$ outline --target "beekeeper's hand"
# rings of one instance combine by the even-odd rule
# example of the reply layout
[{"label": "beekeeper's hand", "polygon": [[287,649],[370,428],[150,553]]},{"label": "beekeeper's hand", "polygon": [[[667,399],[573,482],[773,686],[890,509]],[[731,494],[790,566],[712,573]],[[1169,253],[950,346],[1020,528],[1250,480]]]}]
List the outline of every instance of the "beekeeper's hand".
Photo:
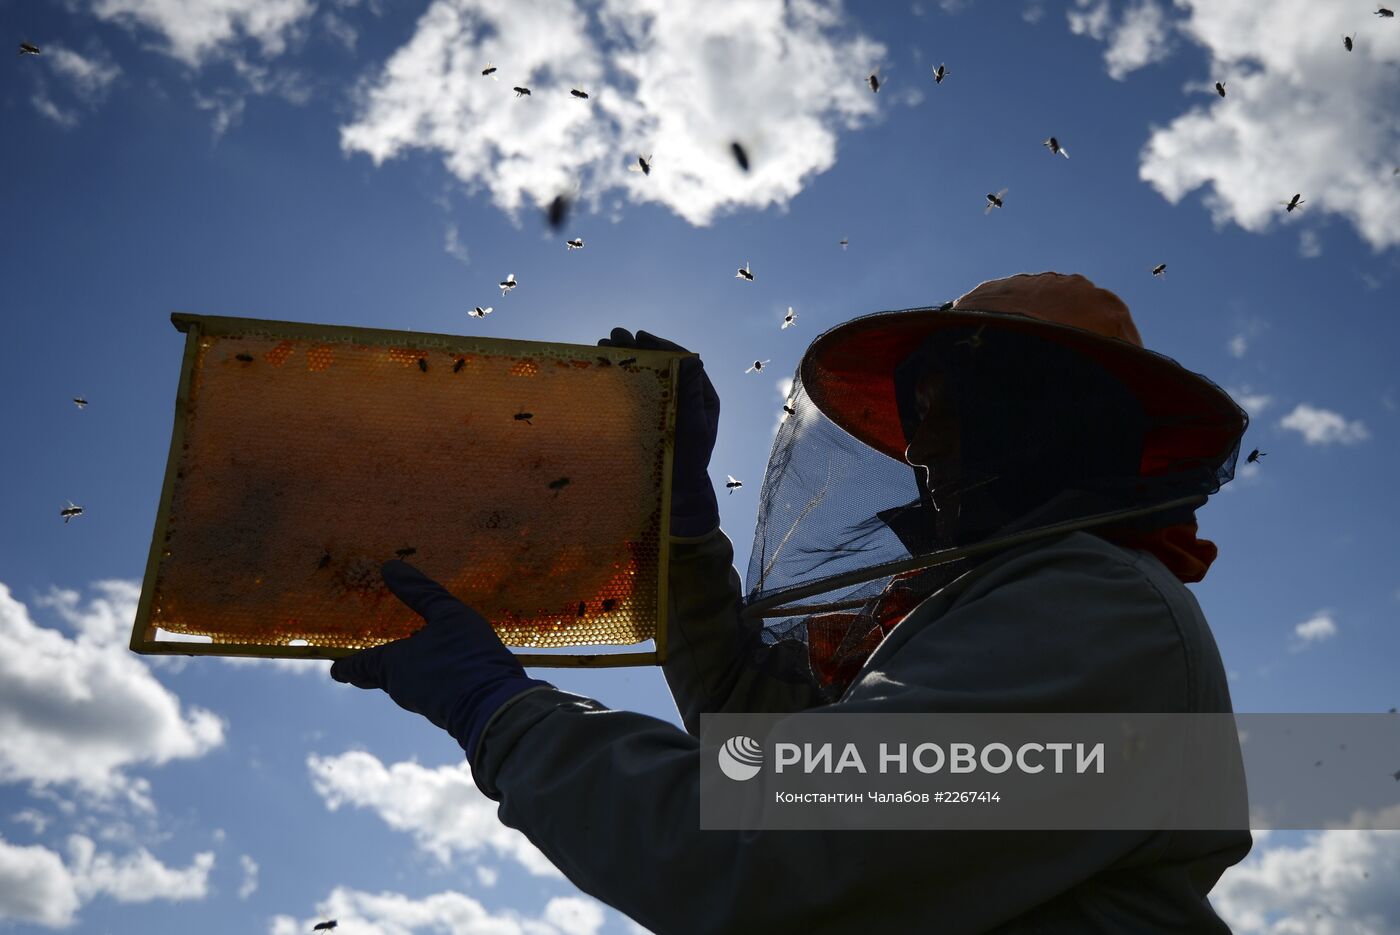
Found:
[{"label": "beekeeper's hand", "polygon": [[[716,441],[720,410],[720,400],[698,356],[681,361],[678,384],[676,440],[673,458],[673,478],[670,533],[675,536],[694,537],[713,531],[719,524],[719,513],[714,487],[708,475],[708,464]],[[623,328],[614,328],[609,338],[599,340],[599,346],[687,352],[685,348],[644,331],[638,331],[635,336]]]},{"label": "beekeeper's hand", "polygon": [[384,563],[380,572],[386,585],[405,604],[425,619],[426,624],[408,637],[360,651],[334,662],[329,672],[334,679],[365,689],[383,689],[399,707],[422,715],[455,738],[472,761],[481,733],[494,711],[525,690],[550,683],[528,677],[521,665],[496,635],[488,621],[412,565],[396,560]]}]

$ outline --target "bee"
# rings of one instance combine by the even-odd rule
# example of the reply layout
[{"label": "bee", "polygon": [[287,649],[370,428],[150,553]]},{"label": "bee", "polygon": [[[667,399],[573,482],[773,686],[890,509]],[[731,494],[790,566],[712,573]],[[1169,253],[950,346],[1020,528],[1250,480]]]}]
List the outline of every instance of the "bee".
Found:
[{"label": "bee", "polygon": [[579,237],[574,238],[566,241],[566,246],[569,251],[577,249],[582,249],[585,245],[583,239]]},{"label": "bee", "polygon": [[482,75],[492,78],[492,80],[499,80],[499,79],[496,73],[498,69],[492,63],[488,62],[485,68],[481,72]]},{"label": "bee", "polygon": [[61,510],[60,514],[63,518],[66,525],[72,518],[82,515],[85,512],[83,508],[74,504],[70,499],[67,507]]},{"label": "bee", "polygon": [[75,397],[71,399],[78,409],[82,409],[89,403],[84,397]]},{"label": "bee", "polygon": [[420,357],[417,361],[418,366],[421,372],[427,373],[428,369],[428,364],[425,358]]},{"label": "bee", "polygon": [[616,606],[616,599],[610,598],[606,598],[601,602],[602,610],[605,612],[610,612]]},{"label": "bee", "polygon": [[1010,189],[1004,188],[995,194],[986,194],[987,204],[983,214],[990,214],[993,209],[1003,207],[1003,198]]},{"label": "bee", "polygon": [[798,314],[794,312],[793,308],[789,305],[781,327],[784,330],[794,325],[798,317]]},{"label": "bee", "polygon": [[24,54],[37,55],[41,54],[41,50],[39,47],[28,42],[21,42],[19,45],[19,54],[23,55]]},{"label": "bee", "polygon": [[579,89],[573,88],[570,92],[573,97],[579,99],[588,99],[590,95],[586,92]]},{"label": "bee", "polygon": [[252,356],[246,353],[240,353],[236,355],[236,359],[242,362],[251,362],[255,359]]},{"label": "bee", "polygon": [[331,553],[327,550],[318,562],[317,567],[319,569],[324,569],[330,565],[332,558]]},{"label": "bee", "polygon": [[849,242],[848,238],[843,238],[838,242],[841,247],[843,251],[847,249]]},{"label": "bee", "polygon": [[482,318],[489,314],[493,311],[493,307],[484,307],[477,306],[467,312],[469,317]]},{"label": "bee", "polygon": [[1068,152],[1059,143],[1056,137],[1052,136],[1043,142],[1043,145],[1050,150],[1052,154],[1059,154],[1068,159]]},{"label": "bee", "polygon": [[1304,203],[1299,193],[1295,193],[1289,201],[1278,203],[1285,207],[1287,212],[1291,213],[1295,208]]},{"label": "bee", "polygon": [[516,413],[513,417],[515,421],[525,422],[527,424],[532,425],[533,412],[521,411]]},{"label": "bee", "polygon": [[405,547],[394,551],[399,560],[405,560],[410,556],[416,554],[416,548],[412,547]]},{"label": "bee", "polygon": [[736,141],[731,143],[731,151],[735,159],[742,171],[748,172],[750,167],[748,155],[742,145]]},{"label": "bee", "polygon": [[578,604],[577,609],[576,616],[580,618],[584,616],[586,611],[586,602],[581,600]]},{"label": "bee", "polygon": [[571,205],[569,197],[561,193],[553,199],[546,211],[546,220],[550,227],[557,232],[567,219]]},{"label": "bee", "polygon": [[1353,51],[1353,38],[1350,36],[1344,36],[1343,39],[1344,47],[1347,52]]},{"label": "bee", "polygon": [[452,371],[454,373],[460,372],[466,364],[466,358],[459,358],[453,366]]},{"label": "bee", "polygon": [[513,89],[517,97],[517,98],[531,95],[531,91],[529,88],[521,86],[514,86]]},{"label": "bee", "polygon": [[1257,463],[1260,457],[1266,456],[1267,453],[1263,452],[1256,448],[1251,451],[1247,457],[1247,463]]},{"label": "bee", "polygon": [[755,372],[761,372],[766,364],[770,363],[772,360],[755,360],[751,366],[744,373]]},{"label": "bee", "polygon": [[618,366],[623,367],[629,366],[635,364],[638,358],[634,357],[629,357],[618,361]]},{"label": "bee", "polygon": [[796,416],[796,411],[793,407],[786,403],[782,404],[782,409],[785,414],[785,417],[790,416]]},{"label": "bee", "polygon": [[1225,83],[1223,82],[1215,82],[1215,90],[1222,99],[1226,96]]},{"label": "bee", "polygon": [[944,64],[941,64],[934,68],[933,69],[933,76],[936,84],[940,84],[943,79],[951,73],[945,68]]},{"label": "bee", "polygon": [[880,68],[876,67],[866,79],[867,84],[873,93],[878,93],[881,83],[878,73]]},{"label": "bee", "polygon": [[629,171],[638,172],[648,176],[652,168],[652,155],[638,155],[635,165],[629,165]]},{"label": "bee", "polygon": [[1151,273],[1155,277],[1160,278],[1164,278],[1166,268],[1166,264],[1162,263],[1152,268]]},{"label": "bee", "polygon": [[1392,10],[1380,6],[1375,13],[1378,17],[1385,18],[1393,18],[1394,14]]},{"label": "bee", "polygon": [[736,274],[735,278],[740,278],[746,281],[750,282],[754,281],[754,276],[749,268],[749,262],[746,261],[745,265],[739,268]]},{"label": "bee", "polygon": [[504,280],[499,283],[503,297],[516,287],[517,283],[512,272]]},{"label": "bee", "polygon": [[726,485],[731,495],[737,489],[743,486],[743,483],[731,475],[726,475],[727,477]]},{"label": "bee", "polygon": [[[313,927],[313,931],[327,931],[334,930],[338,924],[337,920],[330,920],[318,923]],[[494,71],[494,69],[489,70]]]},{"label": "bee", "polygon": [[567,477],[562,477],[550,482],[547,486],[550,489],[556,491],[560,491],[566,487],[570,483],[570,479]]}]

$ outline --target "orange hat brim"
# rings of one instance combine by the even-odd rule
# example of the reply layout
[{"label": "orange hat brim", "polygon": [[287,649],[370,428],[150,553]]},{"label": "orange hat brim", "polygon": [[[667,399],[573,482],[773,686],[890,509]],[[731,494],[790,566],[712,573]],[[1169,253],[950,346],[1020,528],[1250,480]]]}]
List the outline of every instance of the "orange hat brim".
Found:
[{"label": "orange hat brim", "polygon": [[1027,333],[1059,343],[1092,359],[1129,389],[1142,404],[1150,426],[1145,440],[1138,476],[1159,477],[1204,464],[1217,468],[1235,451],[1249,418],[1231,397],[1208,379],[1186,369],[1169,358],[1120,339],[1101,336],[1081,328],[1057,324],[1019,314],[968,309],[925,308],[869,314],[827,330],[813,341],[800,364],[801,380],[808,396],[832,422],[873,448],[903,463],[907,444],[896,401],[893,377],[896,366],[939,330],[961,325]]}]

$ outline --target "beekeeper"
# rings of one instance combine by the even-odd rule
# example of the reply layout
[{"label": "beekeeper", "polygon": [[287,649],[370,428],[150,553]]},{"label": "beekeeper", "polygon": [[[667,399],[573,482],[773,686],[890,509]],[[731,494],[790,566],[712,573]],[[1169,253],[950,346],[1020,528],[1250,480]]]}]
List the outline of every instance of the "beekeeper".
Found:
[{"label": "beekeeper", "polygon": [[[481,791],[581,889],[657,932],[1228,933],[1206,897],[1225,869],[1243,859],[1253,843],[1248,831],[701,831],[699,816],[699,716],[706,712],[1231,712],[1224,669],[1209,627],[1185,582],[1201,581],[1217,551],[1197,535],[1194,509],[1231,477],[1247,417],[1214,383],[1145,348],[1124,302],[1080,276],[1045,272],[986,282],[948,306],[865,315],[820,335],[807,351],[765,481],[746,599],[707,473],[720,403],[697,358],[682,362],[674,461],[668,656],[663,669],[686,729],[647,715],[617,710],[529,677],[483,618],[403,561],[384,565],[385,583],[428,622],[414,635],[335,662],[333,678],[376,689],[446,730],[463,746]],[[616,329],[605,345],[676,349],[669,341]],[[770,612],[798,597],[811,609],[803,614]]]}]

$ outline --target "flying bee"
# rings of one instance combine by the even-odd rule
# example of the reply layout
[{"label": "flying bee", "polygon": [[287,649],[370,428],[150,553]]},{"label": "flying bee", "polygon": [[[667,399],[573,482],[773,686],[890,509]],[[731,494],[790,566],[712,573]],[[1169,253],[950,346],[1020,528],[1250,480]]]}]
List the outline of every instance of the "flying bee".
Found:
[{"label": "flying bee", "polygon": [[843,238],[838,242],[841,247],[843,251],[847,249],[849,242],[848,238]]},{"label": "flying bee", "polygon": [[84,513],[84,508],[76,505],[69,499],[67,507],[61,510],[60,514],[63,518],[66,525],[71,519]]},{"label": "flying bee", "polygon": [[634,357],[629,357],[618,361],[618,366],[625,367],[635,364],[638,358]]},{"label": "flying bee", "polygon": [[1251,451],[1247,457],[1247,463],[1257,463],[1260,457],[1266,456],[1267,453],[1262,452],[1256,448]]},{"label": "flying bee", "polygon": [[236,359],[242,362],[251,362],[255,359],[252,356],[246,353],[240,353],[236,355]]},{"label": "flying bee", "polygon": [[586,612],[586,602],[581,600],[577,606],[576,616],[580,618],[584,616]]},{"label": "flying bee", "polygon": [[570,483],[570,479],[567,477],[562,477],[550,482],[547,486],[550,489],[556,491],[560,491],[566,487]]},{"label": "flying bee", "polygon": [[74,397],[72,400],[77,407],[81,410],[86,406],[88,402],[85,398],[81,397]]},{"label": "flying bee", "polygon": [[515,413],[513,417],[515,421],[525,422],[527,424],[532,425],[533,413],[525,411]]},{"label": "flying bee", "polygon": [[421,372],[427,373],[428,369],[428,364],[425,358],[420,357],[417,361],[418,366]]},{"label": "flying bee", "polygon": [[573,97],[579,99],[588,99],[590,95],[586,92],[579,89],[573,88],[570,92]]},{"label": "flying bee", "polygon": [[761,372],[766,364],[770,363],[772,360],[755,360],[751,366],[744,373],[757,372]]},{"label": "flying bee", "polygon": [[1152,268],[1151,273],[1155,278],[1164,278],[1166,268],[1166,264],[1162,263]]},{"label": "flying bee", "polygon": [[1043,145],[1050,150],[1052,154],[1059,154],[1068,159],[1068,152],[1059,143],[1056,137],[1052,136],[1043,142]]},{"label": "flying bee", "polygon": [[570,198],[566,195],[560,194],[553,199],[546,211],[546,219],[551,229],[557,232],[561,229],[568,216],[571,205]]},{"label": "flying bee", "polygon": [[1004,188],[995,194],[990,193],[986,195],[987,203],[983,214],[990,214],[993,209],[1003,207],[1003,198],[1010,189]]},{"label": "flying bee", "polygon": [[736,141],[731,143],[731,152],[742,171],[748,172],[750,167],[748,155],[742,145]]},{"label": "flying bee", "polygon": [[517,97],[517,98],[531,95],[531,91],[528,87],[518,86],[514,86],[513,89]]},{"label": "flying bee", "polygon": [[493,311],[493,307],[484,307],[477,306],[467,312],[470,317],[478,318],[482,318],[489,314]]},{"label": "flying bee", "polygon": [[579,237],[574,238],[566,241],[566,246],[569,251],[577,249],[582,249],[585,245],[583,239]]},{"label": "flying bee", "polygon": [[1375,13],[1378,17],[1385,18],[1393,18],[1394,14],[1392,10],[1384,7],[1379,7]]},{"label": "flying bee", "polygon": [[879,69],[878,67],[873,70],[871,74],[867,76],[866,81],[873,93],[878,93],[881,83],[879,76]]},{"label": "flying bee", "polygon": [[1215,82],[1215,90],[1222,99],[1226,96],[1225,83],[1223,82]]},{"label": "flying bee", "polygon": [[459,358],[453,366],[452,371],[456,373],[461,371],[465,365],[466,361],[466,358]]},{"label": "flying bee", "polygon": [[[327,931],[334,930],[338,924],[337,920],[330,920],[318,923],[313,927],[313,931]],[[489,70],[494,71],[494,69]]]},{"label": "flying bee", "polygon": [[606,598],[601,602],[602,610],[605,612],[610,612],[616,606],[616,599],[612,598]]},{"label": "flying bee", "polygon": [[1350,36],[1343,36],[1344,47],[1347,52],[1353,51],[1353,38]]},{"label": "flying bee", "polygon": [[498,69],[492,63],[488,62],[485,68],[481,72],[482,75],[492,78],[492,80],[499,80],[499,79],[496,73]]},{"label": "flying bee", "polygon": [[629,166],[629,171],[641,173],[648,176],[652,168],[652,154],[638,156],[635,164]]},{"label": "flying bee", "polygon": [[933,68],[933,76],[936,84],[941,84],[941,81],[950,74],[950,73],[941,62],[937,67]]},{"label": "flying bee", "polygon": [[399,560],[405,560],[410,556],[416,554],[416,548],[412,547],[405,547],[394,551]]},{"label": "flying bee", "polygon": [[735,278],[740,278],[746,281],[750,282],[754,281],[754,276],[749,268],[749,262],[746,261],[745,265],[739,268],[736,274]]},{"label": "flying bee", "polygon": [[499,285],[502,291],[502,296],[505,296],[518,285],[513,273],[509,273],[505,280],[501,281]]},{"label": "flying bee", "polygon": [[793,308],[789,306],[781,327],[784,330],[794,325],[798,316],[798,314],[794,312]]},{"label": "flying bee", "polygon": [[330,552],[326,551],[318,562],[317,567],[319,569],[325,569],[331,563],[332,557]]},{"label": "flying bee", "polygon": [[796,412],[794,408],[789,405],[785,403],[782,407],[783,412],[788,416],[795,416]]},{"label": "flying bee", "polygon": [[1291,213],[1295,208],[1304,203],[1299,193],[1295,193],[1289,201],[1278,203],[1285,207],[1287,212]]},{"label": "flying bee", "polygon": [[41,49],[37,46],[28,42],[21,42],[19,45],[19,54],[23,55],[24,54],[37,55],[41,54]]},{"label": "flying bee", "polygon": [[727,487],[731,495],[737,489],[743,486],[743,483],[735,478],[731,475],[727,475],[726,487]]}]

